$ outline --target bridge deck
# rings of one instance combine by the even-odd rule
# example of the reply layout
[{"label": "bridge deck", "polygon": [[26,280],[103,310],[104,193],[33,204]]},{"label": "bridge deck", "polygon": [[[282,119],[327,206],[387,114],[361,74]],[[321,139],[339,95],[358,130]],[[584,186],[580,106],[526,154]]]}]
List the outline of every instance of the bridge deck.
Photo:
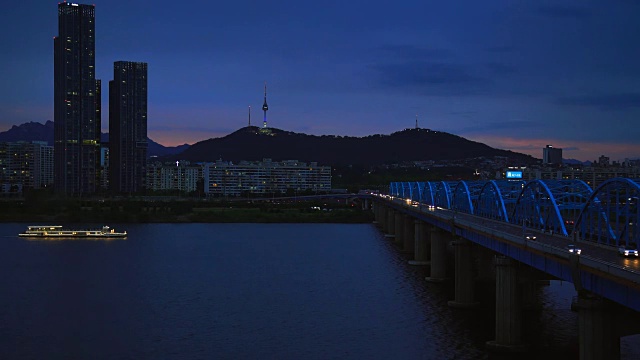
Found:
[{"label": "bridge deck", "polygon": [[571,238],[529,229],[525,232],[536,234],[536,241],[526,240],[521,226],[440,208],[431,208],[425,205],[410,205],[401,199],[388,199],[381,197],[375,197],[376,201],[380,201],[385,205],[441,228],[501,254],[508,256],[560,279],[574,283],[577,289],[583,289],[617,302],[640,312],[640,260],[621,257],[614,248],[582,241],[576,242],[583,251],[580,256],[569,253],[566,246],[575,242]]}]

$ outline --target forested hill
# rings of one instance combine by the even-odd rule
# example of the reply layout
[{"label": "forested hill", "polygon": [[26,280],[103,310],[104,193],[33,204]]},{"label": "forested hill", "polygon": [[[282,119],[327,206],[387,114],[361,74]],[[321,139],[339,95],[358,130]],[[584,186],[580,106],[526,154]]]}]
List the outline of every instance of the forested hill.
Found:
[{"label": "forested hill", "polygon": [[356,137],[325,135],[318,136],[273,129],[266,133],[256,126],[242,128],[224,137],[209,139],[195,143],[182,153],[171,156],[172,160],[188,160],[193,162],[214,161],[218,159],[236,162],[243,160],[258,161],[267,158],[277,161],[284,160],[315,161],[320,164],[343,165],[376,165],[398,163],[405,161],[448,160],[457,160],[482,157],[492,158],[496,156],[507,157],[523,165],[534,163],[536,159],[528,155],[505,150],[501,150],[448,133],[426,129],[408,129],[387,135],[372,135],[364,137]]}]

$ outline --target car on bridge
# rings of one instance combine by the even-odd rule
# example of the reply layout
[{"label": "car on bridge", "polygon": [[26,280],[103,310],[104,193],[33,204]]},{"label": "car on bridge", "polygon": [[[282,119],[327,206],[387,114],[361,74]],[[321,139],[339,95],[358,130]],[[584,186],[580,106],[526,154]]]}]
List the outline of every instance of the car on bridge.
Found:
[{"label": "car on bridge", "polygon": [[571,253],[573,253],[579,255],[581,254],[581,249],[577,246],[573,244],[569,244],[568,246],[567,244],[567,250]]},{"label": "car on bridge", "polygon": [[532,233],[526,233],[525,235],[525,239],[529,240],[533,240],[532,241],[537,239],[536,235],[535,235]]},{"label": "car on bridge", "polygon": [[638,250],[635,248],[630,247],[623,245],[622,245],[618,247],[618,250],[619,254],[625,257],[638,257],[639,255]]}]

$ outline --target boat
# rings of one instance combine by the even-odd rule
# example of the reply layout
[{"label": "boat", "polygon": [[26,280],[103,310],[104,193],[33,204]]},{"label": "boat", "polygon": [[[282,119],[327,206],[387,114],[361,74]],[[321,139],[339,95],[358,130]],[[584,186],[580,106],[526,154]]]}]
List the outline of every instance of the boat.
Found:
[{"label": "boat", "polygon": [[77,230],[63,229],[63,226],[57,225],[49,225],[47,226],[28,226],[27,230],[23,233],[17,234],[21,237],[42,238],[123,238],[127,236],[127,232],[116,232],[108,226],[103,226],[102,229],[92,230]]}]

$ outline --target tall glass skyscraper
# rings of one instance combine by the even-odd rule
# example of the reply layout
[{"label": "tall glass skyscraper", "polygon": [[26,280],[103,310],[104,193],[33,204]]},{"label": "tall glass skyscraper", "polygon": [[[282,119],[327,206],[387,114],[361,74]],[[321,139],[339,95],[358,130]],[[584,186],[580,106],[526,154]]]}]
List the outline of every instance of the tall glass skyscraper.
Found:
[{"label": "tall glass skyscraper", "polygon": [[109,82],[109,161],[110,188],[113,193],[136,193],[142,191],[146,188],[147,140],[147,63],[141,62],[119,61],[114,63],[114,79]]},{"label": "tall glass skyscraper", "polygon": [[100,151],[100,132],[101,128],[99,87],[100,83],[95,77],[95,6],[63,2],[58,4],[58,36],[54,38],[54,183],[56,192],[69,196],[80,196],[94,193],[98,186]]}]

